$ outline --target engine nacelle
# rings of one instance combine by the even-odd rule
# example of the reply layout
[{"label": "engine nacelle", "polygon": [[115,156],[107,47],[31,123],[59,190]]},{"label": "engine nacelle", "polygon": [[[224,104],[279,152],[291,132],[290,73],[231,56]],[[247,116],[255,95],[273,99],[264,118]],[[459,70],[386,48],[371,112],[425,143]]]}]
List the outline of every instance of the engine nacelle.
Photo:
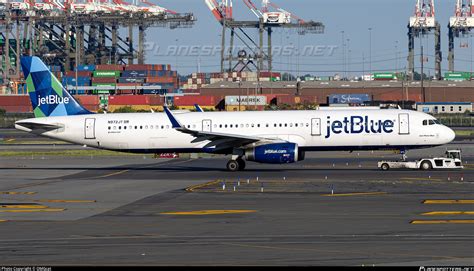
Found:
[{"label": "engine nacelle", "polygon": [[276,143],[274,144],[269,144],[257,146],[253,148],[247,149],[245,151],[245,156],[247,161],[252,161],[261,163],[274,164],[280,164],[293,163],[299,161],[304,160],[304,152],[299,152],[298,145],[294,143]]}]

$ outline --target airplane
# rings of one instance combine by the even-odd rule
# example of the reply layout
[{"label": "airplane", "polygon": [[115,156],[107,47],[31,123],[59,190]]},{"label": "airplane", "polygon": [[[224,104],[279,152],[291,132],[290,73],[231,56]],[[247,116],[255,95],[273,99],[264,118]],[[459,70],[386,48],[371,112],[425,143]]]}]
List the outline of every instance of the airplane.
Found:
[{"label": "airplane", "polygon": [[226,169],[233,172],[245,169],[246,161],[271,164],[286,164],[304,160],[306,152],[317,151],[397,150],[403,153],[411,149],[425,148],[443,145],[451,142],[455,136],[453,130],[441,124],[433,116],[417,111],[397,109],[327,109],[300,111],[225,112],[174,112],[165,107],[163,113],[95,114],[82,107],[76,99],[68,93],[58,80],[38,57],[22,57],[21,62],[35,118],[17,121],[14,128],[41,136],[96,148],[121,152],[158,154],[163,153],[206,153],[231,155]]}]

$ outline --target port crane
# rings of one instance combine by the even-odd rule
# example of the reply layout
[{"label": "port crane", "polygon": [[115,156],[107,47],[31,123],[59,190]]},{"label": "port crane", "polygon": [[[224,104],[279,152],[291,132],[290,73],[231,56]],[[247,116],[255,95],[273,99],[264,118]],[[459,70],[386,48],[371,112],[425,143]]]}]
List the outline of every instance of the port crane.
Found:
[{"label": "port crane", "polygon": [[[435,43],[435,78],[440,81],[441,77],[441,63],[442,59],[441,46],[440,26],[435,17],[436,12],[435,7],[434,0],[416,0],[416,3],[414,15],[409,19],[408,30],[408,49],[409,53],[408,58],[408,74],[412,81],[414,79],[415,65],[415,38],[421,38],[434,31]],[[422,61],[426,61],[423,58]]]},{"label": "port crane", "polygon": [[474,28],[474,0],[456,0],[455,12],[454,16],[450,18],[449,25],[448,24],[449,51],[448,55],[449,71],[453,72],[455,69],[454,62],[455,58],[454,45],[455,38],[465,37],[465,36],[469,35]]},{"label": "port crane", "polygon": [[[309,21],[305,21],[275,4],[269,0],[262,0],[260,8],[255,4],[253,0],[242,0],[245,6],[255,15],[257,19],[246,21],[236,20],[233,15],[233,0],[204,0],[209,9],[217,21],[222,25],[221,44],[221,72],[226,72],[241,71],[245,69],[250,70],[254,68],[258,71],[273,71],[272,63],[273,59],[272,52],[272,38],[273,28],[277,28],[296,29],[300,35],[304,35],[308,33],[315,34],[323,34],[325,26],[322,22]],[[233,49],[235,38],[239,39],[250,53],[245,50],[240,50],[235,57]],[[255,41],[247,32],[246,29],[256,29],[259,34],[259,40]],[[226,47],[226,36],[227,30],[230,30],[230,44]],[[264,48],[264,33],[267,32],[267,43]],[[225,67],[225,61],[228,61],[228,68]],[[264,62],[268,63],[265,68]],[[237,62],[236,66],[233,62]]]}]

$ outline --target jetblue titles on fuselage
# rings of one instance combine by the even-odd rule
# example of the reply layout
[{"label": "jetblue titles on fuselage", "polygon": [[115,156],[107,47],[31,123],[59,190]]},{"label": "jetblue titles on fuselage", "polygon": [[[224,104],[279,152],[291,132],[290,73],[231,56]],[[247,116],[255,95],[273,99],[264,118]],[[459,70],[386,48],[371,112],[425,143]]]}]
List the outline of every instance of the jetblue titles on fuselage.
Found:
[{"label": "jetblue titles on fuselage", "polygon": [[329,138],[333,134],[339,134],[343,133],[348,134],[358,134],[362,133],[373,134],[378,134],[385,133],[389,134],[393,132],[394,125],[394,121],[388,119],[384,120],[372,120],[367,116],[354,116],[346,117],[342,120],[336,120],[332,121],[330,116],[327,117],[327,126],[325,138]]}]

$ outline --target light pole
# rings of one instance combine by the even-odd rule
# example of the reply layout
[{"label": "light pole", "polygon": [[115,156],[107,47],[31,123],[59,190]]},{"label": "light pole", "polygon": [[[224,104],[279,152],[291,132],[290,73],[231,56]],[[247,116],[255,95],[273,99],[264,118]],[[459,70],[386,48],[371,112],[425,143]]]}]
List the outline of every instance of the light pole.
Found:
[{"label": "light pole", "polygon": [[345,63],[346,65],[345,60],[345,31],[341,31],[342,45],[341,43],[342,49],[342,79],[344,79],[345,75],[345,68],[346,70]]},{"label": "light pole", "polygon": [[372,27],[368,28],[369,32],[369,76],[371,80],[372,78],[372,28],[370,28]]},{"label": "light pole", "polygon": [[351,75],[350,74],[351,71],[350,70],[351,54],[350,43],[350,39],[345,40],[347,41],[346,46],[347,44],[347,75],[348,79],[349,79]]},{"label": "light pole", "polygon": [[399,61],[398,56],[398,41],[399,40],[395,41],[395,50],[396,66],[396,72],[398,72]]}]

